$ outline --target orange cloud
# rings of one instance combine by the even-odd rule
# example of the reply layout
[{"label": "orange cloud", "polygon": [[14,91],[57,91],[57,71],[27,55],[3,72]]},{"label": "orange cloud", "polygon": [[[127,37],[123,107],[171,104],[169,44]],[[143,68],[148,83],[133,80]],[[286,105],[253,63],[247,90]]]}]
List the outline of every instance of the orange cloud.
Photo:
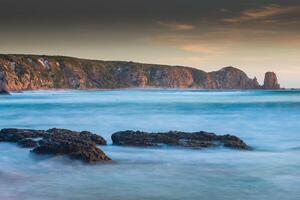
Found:
[{"label": "orange cloud", "polygon": [[196,27],[190,24],[186,24],[174,22],[166,22],[158,21],[157,24],[163,27],[165,27],[169,29],[179,31],[183,31],[192,30],[196,28]]},{"label": "orange cloud", "polygon": [[204,53],[208,54],[215,53],[219,52],[219,48],[217,48],[214,46],[203,43],[205,42],[196,43],[192,41],[193,42],[187,42],[180,45],[179,48],[185,51],[189,52],[200,53]]},{"label": "orange cloud", "polygon": [[244,22],[269,18],[280,15],[285,14],[295,13],[300,11],[300,6],[285,6],[271,5],[267,5],[269,6],[261,7],[263,8],[244,10],[246,11],[241,12],[239,16],[237,17],[231,18],[227,18],[223,19],[224,22],[233,23],[239,23]]}]

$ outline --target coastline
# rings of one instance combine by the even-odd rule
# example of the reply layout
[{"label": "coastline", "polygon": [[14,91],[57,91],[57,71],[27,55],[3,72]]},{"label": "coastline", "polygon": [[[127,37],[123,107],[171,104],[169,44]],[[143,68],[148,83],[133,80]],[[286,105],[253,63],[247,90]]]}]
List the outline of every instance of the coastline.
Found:
[{"label": "coastline", "polygon": [[261,86],[256,77],[252,78],[248,77],[246,73],[239,69],[231,66],[225,67],[217,71],[207,72],[197,68],[140,63],[120,61],[96,61],[60,56],[56,57],[33,55],[2,55],[0,58],[0,91],[17,91],[41,89],[121,89],[135,88],[168,89],[205,89],[209,90],[226,89],[280,89],[276,74],[273,72],[266,72],[264,82]]},{"label": "coastline", "polygon": [[159,91],[157,90],[166,91],[206,91],[211,92],[209,91],[215,92],[222,91],[226,92],[226,91],[230,92],[231,91],[295,91],[300,90],[300,87],[299,89],[291,88],[269,89],[260,88],[256,89],[213,89],[193,88],[169,88],[151,87],[130,87],[126,88],[120,88],[102,89],[98,88],[78,89],[71,89],[65,88],[67,89],[56,88],[34,89],[16,90],[8,91],[11,93],[21,93],[26,92],[45,91],[59,91],[57,92],[64,91],[140,91]]}]

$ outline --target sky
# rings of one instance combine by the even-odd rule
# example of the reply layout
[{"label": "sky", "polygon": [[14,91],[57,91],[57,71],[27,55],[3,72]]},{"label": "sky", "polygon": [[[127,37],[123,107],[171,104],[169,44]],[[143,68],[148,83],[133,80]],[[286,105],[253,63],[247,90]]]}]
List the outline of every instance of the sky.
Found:
[{"label": "sky", "polygon": [[29,54],[62,55],[101,60],[119,60],[161,64],[190,66],[207,71],[214,71],[226,66],[233,66],[242,69],[251,77],[256,76],[262,83],[265,71],[273,71],[277,73],[279,81],[283,87],[300,87],[300,0],[181,0],[42,0],[0,0],[0,53]]}]

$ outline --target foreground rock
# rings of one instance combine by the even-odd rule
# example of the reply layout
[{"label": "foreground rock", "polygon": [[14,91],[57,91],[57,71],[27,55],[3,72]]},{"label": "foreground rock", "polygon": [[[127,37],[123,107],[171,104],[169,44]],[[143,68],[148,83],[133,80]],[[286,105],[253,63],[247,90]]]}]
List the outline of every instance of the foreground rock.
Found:
[{"label": "foreground rock", "polygon": [[46,131],[40,130],[22,129],[8,128],[10,129],[4,129],[0,130],[0,143],[1,141],[10,142],[16,142],[16,143],[26,139],[40,138],[44,137],[47,133]]},{"label": "foreground rock", "polygon": [[204,131],[198,132],[192,132],[192,133],[172,131],[164,133],[150,133],[137,131],[133,131],[127,130],[129,131],[123,131],[114,133],[111,138],[112,138],[113,144],[117,145],[138,146],[155,146],[164,145],[177,146],[197,148],[218,147],[225,147],[237,149],[248,150],[252,149],[238,137],[231,135],[217,135],[213,133],[203,132]]},{"label": "foreground rock", "polygon": [[32,139],[23,139],[17,142],[17,143],[20,147],[27,148],[34,148],[38,146],[38,141],[36,141]]},{"label": "foreground rock", "polygon": [[42,130],[18,129],[2,129],[0,132],[0,141],[13,142],[17,143],[19,146],[27,148],[35,148],[31,151],[37,154],[62,155],[66,155],[73,159],[75,159],[90,163],[100,161],[106,161],[111,160],[104,152],[99,149],[96,145],[106,145],[107,143],[101,136],[85,131],[81,132],[77,132],[65,129],[58,129],[54,128],[46,131]]}]

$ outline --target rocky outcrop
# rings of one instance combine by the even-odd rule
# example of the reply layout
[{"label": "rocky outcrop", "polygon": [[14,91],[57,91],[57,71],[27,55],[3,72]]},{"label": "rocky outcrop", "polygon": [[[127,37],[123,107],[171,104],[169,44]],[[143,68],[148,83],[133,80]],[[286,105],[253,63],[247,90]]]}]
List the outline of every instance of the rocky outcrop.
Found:
[{"label": "rocky outcrop", "polygon": [[264,83],[263,88],[266,89],[280,89],[280,86],[278,82],[276,74],[273,72],[267,72],[265,75]]},{"label": "rocky outcrop", "polygon": [[212,78],[211,78],[215,84],[213,88],[214,89],[257,89],[261,88],[256,78],[251,79],[242,71],[238,69],[231,67],[226,67],[218,71],[209,73]]},{"label": "rocky outcrop", "polygon": [[73,159],[81,160],[88,163],[100,161],[107,161],[111,160],[104,152],[99,149],[96,145],[106,145],[106,141],[100,136],[87,131],[79,132],[72,131],[65,129],[50,129],[46,131],[41,130],[19,129],[2,129],[0,132],[0,141],[11,142],[15,142],[20,146],[26,148],[33,148],[32,152],[37,154],[60,155],[66,155]]},{"label": "rocky outcrop", "polygon": [[8,92],[7,83],[6,76],[4,67],[0,65],[0,95],[7,95],[10,93]]},{"label": "rocky outcrop", "polygon": [[0,143],[1,141],[8,142],[16,142],[14,143],[27,139],[41,138],[48,134],[46,133],[48,132],[41,130],[23,129],[7,128],[9,129],[4,129],[0,130]]},{"label": "rocky outcrop", "polygon": [[218,89],[257,89],[261,87],[255,78],[251,79],[241,70],[231,67],[226,67],[218,71],[208,73],[198,69],[186,67],[148,64],[130,62],[110,61],[102,61],[88,60],[68,57],[56,56],[20,55],[0,55],[0,81],[2,90],[16,91],[25,90],[48,89],[107,89],[120,88],[143,87],[178,88]]},{"label": "rocky outcrop", "polygon": [[217,135],[213,133],[204,132],[204,131],[188,133],[189,132],[182,132],[172,131],[164,133],[150,133],[138,131],[133,131],[127,130],[129,131],[123,131],[114,133],[111,137],[114,145],[118,145],[133,146],[156,146],[165,145],[176,146],[197,148],[218,147],[225,147],[238,149],[247,150],[251,149],[247,144],[237,137],[232,135]]},{"label": "rocky outcrop", "polygon": [[[65,155],[72,159],[79,160],[88,163],[92,163],[102,161],[110,161],[111,159],[101,150],[96,145],[106,145],[107,141],[100,136],[87,131],[78,132],[65,129],[59,129],[55,128],[47,130],[19,129],[11,128],[0,130],[0,142],[12,142],[23,148],[29,148],[34,153],[39,155],[42,154],[55,156],[58,155]],[[198,132],[185,132],[173,131],[162,133],[150,133],[138,131],[128,131],[115,132],[111,137],[114,145],[133,146],[138,146],[142,147],[168,145],[173,146],[193,148],[224,147],[243,150],[250,150],[251,148],[246,143],[236,136],[230,135],[215,135],[217,134],[202,131]]]}]

